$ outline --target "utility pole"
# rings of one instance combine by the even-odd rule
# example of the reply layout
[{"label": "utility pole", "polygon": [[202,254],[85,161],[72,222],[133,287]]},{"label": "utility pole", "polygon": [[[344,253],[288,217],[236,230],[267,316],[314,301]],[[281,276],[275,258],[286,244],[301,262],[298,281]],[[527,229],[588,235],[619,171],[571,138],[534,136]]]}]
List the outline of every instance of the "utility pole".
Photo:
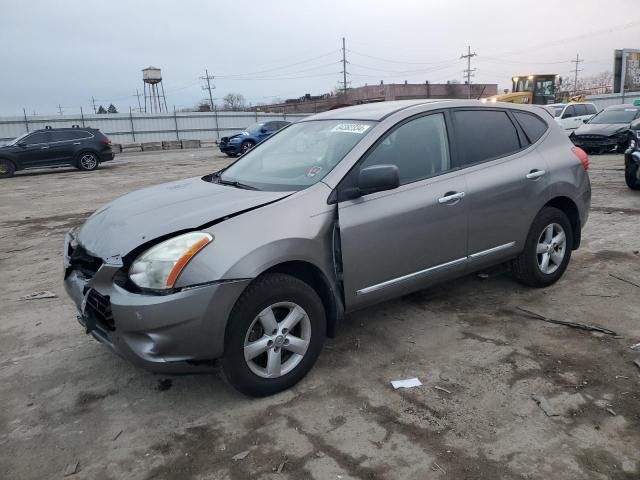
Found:
[{"label": "utility pole", "polygon": [[477,56],[477,54],[471,52],[470,46],[468,46],[468,51],[466,55],[461,55],[461,59],[467,59],[467,69],[464,70],[467,79],[466,82],[468,85],[468,98],[471,99],[471,77],[473,76],[473,72],[477,69],[471,69],[471,58]]},{"label": "utility pole", "polygon": [[585,59],[580,59],[579,54],[576,55],[576,60],[573,60],[570,62],[575,63],[574,88],[574,95],[576,95],[578,90],[578,83],[577,85],[578,77],[578,72],[583,70],[579,68],[579,64],[583,62],[584,60]]},{"label": "utility pole", "polygon": [[94,114],[97,114],[97,111],[95,99],[92,95],[91,100],[94,112]]},{"label": "utility pole", "polygon": [[346,48],[345,37],[342,37],[342,61],[343,69],[341,73],[343,73],[343,94],[347,95],[346,94],[347,88],[347,74],[346,63],[347,65],[346,56]]},{"label": "utility pole", "polygon": [[140,94],[138,89],[136,89],[136,94],[132,96],[136,96],[137,97],[138,105],[138,112],[140,112],[142,111],[141,106],[141,102],[140,100],[141,94]]},{"label": "utility pole", "polygon": [[200,77],[201,79],[206,81],[206,85],[202,87],[202,89],[208,91],[210,103],[210,106],[212,113],[215,109],[214,103],[213,101],[212,90],[215,89],[215,84],[213,87],[210,82],[214,79],[214,76],[209,76],[207,68],[205,71],[205,75],[204,77]]},{"label": "utility pole", "polygon": [[220,133],[218,119],[218,114],[217,109],[213,100],[212,89],[215,89],[215,85],[211,86],[211,80],[213,80],[215,76],[210,76],[207,69],[205,69],[205,76],[200,78],[206,81],[206,85],[201,88],[208,91],[210,103],[210,109],[214,114],[217,142],[220,138]]},{"label": "utility pole", "polygon": [[60,115],[63,115],[63,108],[61,104],[60,103],[57,107],[58,110]]}]

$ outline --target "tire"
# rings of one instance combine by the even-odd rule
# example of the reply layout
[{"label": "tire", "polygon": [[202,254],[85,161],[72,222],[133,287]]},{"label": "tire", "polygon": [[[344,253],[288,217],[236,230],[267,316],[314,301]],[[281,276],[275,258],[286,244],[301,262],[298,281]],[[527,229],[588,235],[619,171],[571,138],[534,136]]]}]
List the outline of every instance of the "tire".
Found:
[{"label": "tire", "polygon": [[230,157],[234,158],[238,155],[235,153],[229,153],[225,152],[228,157]]},{"label": "tire", "polygon": [[241,144],[241,154],[243,154],[250,150],[251,149],[256,145],[255,142],[251,141],[246,141]]},{"label": "tire", "polygon": [[0,178],[9,178],[13,176],[15,172],[15,166],[12,161],[11,161],[7,159],[0,159]]},{"label": "tire", "polygon": [[[553,207],[545,207],[537,215],[531,225],[522,253],[512,262],[512,272],[517,280],[526,285],[537,288],[548,287],[560,279],[566,269],[570,259],[573,245],[573,231],[567,215],[562,211]],[[558,236],[563,232],[564,240]],[[549,249],[541,252],[545,248]]]},{"label": "tire", "polygon": [[639,165],[633,165],[628,163],[625,166],[625,180],[628,187],[632,190],[640,190]]},{"label": "tire", "polygon": [[96,154],[91,152],[83,152],[78,155],[76,165],[77,168],[84,171],[92,171],[97,169],[99,164],[99,160]]},{"label": "tire", "polygon": [[[251,284],[238,300],[229,318],[225,335],[225,353],[220,362],[222,373],[227,382],[244,394],[256,397],[268,396],[290,388],[302,379],[314,365],[322,348],[326,331],[326,319],[323,303],[313,288],[297,278],[283,274],[266,274]],[[295,317],[299,318],[290,331],[284,331],[284,321]],[[302,353],[292,353],[293,346]],[[280,361],[280,371],[276,367]],[[255,353],[254,358],[247,357]]]}]

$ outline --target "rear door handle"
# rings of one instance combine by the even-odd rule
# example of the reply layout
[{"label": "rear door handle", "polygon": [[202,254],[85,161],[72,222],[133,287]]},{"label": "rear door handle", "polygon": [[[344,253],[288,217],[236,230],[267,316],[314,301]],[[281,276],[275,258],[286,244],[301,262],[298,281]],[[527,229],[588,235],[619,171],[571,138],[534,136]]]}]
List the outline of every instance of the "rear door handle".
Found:
[{"label": "rear door handle", "polygon": [[527,180],[528,179],[534,180],[541,177],[546,174],[546,170],[542,170],[534,169],[529,172],[526,176]]},{"label": "rear door handle", "polygon": [[49,146],[42,146],[41,149],[49,149]]},{"label": "rear door handle", "polygon": [[447,192],[444,196],[438,199],[439,204],[451,204],[452,202],[456,202],[463,198],[465,196],[465,192]]},{"label": "rear door handle", "polygon": [[80,142],[73,142],[73,145],[80,145]]}]

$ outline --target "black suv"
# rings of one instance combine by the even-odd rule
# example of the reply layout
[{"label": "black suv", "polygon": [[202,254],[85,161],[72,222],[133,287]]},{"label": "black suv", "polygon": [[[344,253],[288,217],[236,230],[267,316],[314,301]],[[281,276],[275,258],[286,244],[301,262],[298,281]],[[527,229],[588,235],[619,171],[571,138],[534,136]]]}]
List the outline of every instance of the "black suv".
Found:
[{"label": "black suv", "polygon": [[97,129],[76,127],[55,129],[48,127],[41,130],[37,130],[23,135],[15,139],[8,144],[0,147],[0,178],[7,178],[12,176],[15,171],[30,168],[36,168],[52,166],[72,165],[81,170],[95,170],[101,162],[113,160],[114,154],[111,148],[111,141]]}]

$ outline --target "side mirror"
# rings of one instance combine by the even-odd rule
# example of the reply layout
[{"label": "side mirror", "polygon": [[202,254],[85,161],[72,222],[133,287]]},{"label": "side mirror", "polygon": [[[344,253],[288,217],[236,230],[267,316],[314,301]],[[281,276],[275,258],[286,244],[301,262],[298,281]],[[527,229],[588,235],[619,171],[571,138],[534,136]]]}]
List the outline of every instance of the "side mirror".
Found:
[{"label": "side mirror", "polygon": [[583,119],[583,123],[585,124],[588,123],[589,119]]},{"label": "side mirror", "polygon": [[364,168],[359,172],[358,181],[358,188],[362,195],[383,191],[395,189],[400,185],[399,176],[399,171],[397,165],[385,164],[380,165],[376,165]]},{"label": "side mirror", "polygon": [[637,120],[632,121],[630,127],[633,130],[639,130],[640,132],[640,119],[635,119]]},{"label": "side mirror", "polygon": [[264,127],[263,126],[260,130],[261,133],[268,133],[268,130]]}]

